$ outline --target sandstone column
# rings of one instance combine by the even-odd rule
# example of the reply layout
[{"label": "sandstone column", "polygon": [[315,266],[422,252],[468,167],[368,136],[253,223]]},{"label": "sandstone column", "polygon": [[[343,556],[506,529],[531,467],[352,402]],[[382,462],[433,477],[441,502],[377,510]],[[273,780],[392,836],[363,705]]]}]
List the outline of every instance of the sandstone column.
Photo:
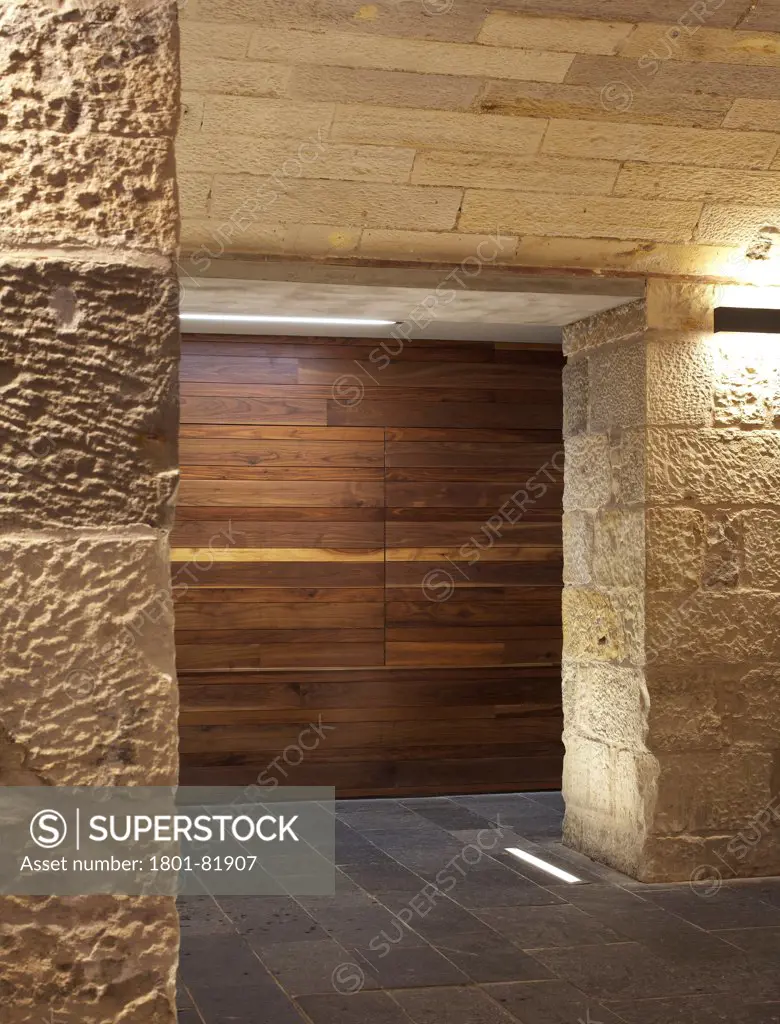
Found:
[{"label": "sandstone column", "polygon": [[[177,289],[173,267],[178,232],[172,145],[178,106],[178,48],[175,0],[4,0],[0,13],[0,421],[1,448],[0,537],[3,648],[0,684],[0,785],[163,785],[175,782],[177,771],[176,702],[167,542],[177,475]],[[173,989],[179,932],[172,900],[127,898],[27,899],[0,899],[0,1014],[4,1021],[61,1024],[164,1024],[175,1019]]]},{"label": "sandstone column", "polygon": [[564,659],[566,843],[644,881],[774,874],[780,870],[780,426],[780,336],[712,335],[712,310],[718,299],[716,288],[650,281],[646,300],[572,326],[566,333],[565,408],[566,437]]}]

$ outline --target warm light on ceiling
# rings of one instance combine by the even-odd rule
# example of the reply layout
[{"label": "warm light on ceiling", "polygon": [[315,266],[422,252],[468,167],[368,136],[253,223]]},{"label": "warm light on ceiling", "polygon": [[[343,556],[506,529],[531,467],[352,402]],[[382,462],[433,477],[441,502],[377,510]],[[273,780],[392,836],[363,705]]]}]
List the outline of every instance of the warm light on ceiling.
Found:
[{"label": "warm light on ceiling", "polygon": [[203,313],[184,313],[179,315],[182,321],[208,321],[254,323],[311,325],[326,326],[395,326],[399,321],[392,320],[374,319],[319,317],[287,316],[255,315],[242,315]]},{"label": "warm light on ceiling", "polygon": [[530,864],[561,880],[570,884],[581,883],[579,878],[525,851],[515,848],[507,848],[506,852],[525,862]]}]

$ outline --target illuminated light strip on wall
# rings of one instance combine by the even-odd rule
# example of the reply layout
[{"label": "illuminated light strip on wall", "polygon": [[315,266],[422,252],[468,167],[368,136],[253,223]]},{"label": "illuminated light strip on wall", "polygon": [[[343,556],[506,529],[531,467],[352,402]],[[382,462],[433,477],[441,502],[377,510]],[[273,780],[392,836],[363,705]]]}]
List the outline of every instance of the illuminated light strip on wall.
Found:
[{"label": "illuminated light strip on wall", "polygon": [[184,313],[179,315],[181,321],[208,321],[283,324],[298,324],[328,326],[396,326],[400,321],[377,319],[341,318],[258,315],[243,315],[200,313]]},{"label": "illuminated light strip on wall", "polygon": [[570,884],[580,883],[582,881],[575,876],[524,851],[516,848],[507,848],[506,852],[521,860],[526,862],[555,877]]},{"label": "illuminated light strip on wall", "polygon": [[780,309],[727,306],[719,306],[714,309],[714,331],[718,333],[780,334]]}]

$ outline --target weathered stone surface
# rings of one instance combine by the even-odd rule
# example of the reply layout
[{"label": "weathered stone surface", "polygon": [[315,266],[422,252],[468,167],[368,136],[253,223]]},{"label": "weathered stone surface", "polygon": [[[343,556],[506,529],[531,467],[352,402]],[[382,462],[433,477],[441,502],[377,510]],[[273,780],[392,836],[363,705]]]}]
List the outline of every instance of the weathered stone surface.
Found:
[{"label": "weathered stone surface", "polygon": [[738,505],[773,504],[780,489],[780,432],[766,430],[746,432],[728,429],[709,429],[677,431],[652,428],[648,431],[647,454],[647,496],[650,501],[667,504],[701,503],[705,505],[734,504]]},{"label": "weathered stone surface", "polygon": [[771,801],[772,753],[736,745],[730,749],[713,752],[698,752],[684,751],[677,754],[664,753],[659,759],[658,793],[653,829],[661,834],[679,832],[693,833],[720,830],[738,830]]},{"label": "weathered stone surface", "polygon": [[115,247],[172,254],[177,244],[175,184],[172,145],[171,140],[62,135],[56,132],[0,133],[0,244],[65,244]]},{"label": "weathered stone surface", "polygon": [[700,587],[704,575],[705,557],[706,524],[704,514],[696,509],[676,508],[651,508],[646,511],[646,586],[652,590],[691,590]]},{"label": "weathered stone surface", "polygon": [[620,667],[607,664],[593,666],[567,666],[567,674],[573,673],[575,677],[571,682],[572,699],[566,703],[566,736],[572,732],[607,745],[636,752],[644,752],[649,702],[642,669]]},{"label": "weathered stone surface", "polygon": [[766,592],[699,590],[687,595],[671,595],[665,592],[651,592],[647,594],[646,615],[647,645],[659,662],[673,665],[703,663],[734,665],[761,662],[780,662],[780,595]]},{"label": "weathered stone surface", "polygon": [[594,527],[592,514],[586,512],[570,511],[563,514],[564,584],[582,585],[590,583],[592,579],[593,555],[593,537]]},{"label": "weathered stone surface", "polygon": [[660,278],[655,278],[647,282],[647,327],[651,329],[711,332],[713,328],[716,291],[714,286],[695,283],[681,283],[677,281]]},{"label": "weathered stone surface", "polygon": [[728,723],[735,741],[747,742],[762,745],[765,749],[776,750],[780,745],[780,665],[767,665],[754,668],[744,666],[721,685],[721,702],[724,718]]},{"label": "weathered stone surface", "polygon": [[565,355],[573,355],[580,352],[588,351],[608,342],[614,342],[641,332],[646,328],[646,307],[643,300],[637,300],[577,322],[564,328],[563,335],[563,350]]},{"label": "weathered stone surface", "polygon": [[7,262],[2,266],[0,293],[6,324],[0,338],[1,393],[0,418],[4,440],[1,462],[4,484],[0,501],[0,525],[12,529],[59,525],[164,525],[169,521],[176,480],[176,435],[178,424],[176,286],[167,273],[124,266],[85,266],[55,261],[34,263]]},{"label": "weathered stone surface", "polygon": [[646,404],[648,425],[709,426],[712,422],[713,392],[713,354],[711,335],[676,330],[667,332],[654,330],[647,332],[646,367]]},{"label": "weathered stone surface", "polygon": [[567,470],[565,479],[564,508],[568,510],[583,509],[597,509],[609,501],[611,490],[611,472],[608,439],[606,435],[583,435],[568,438],[565,444]]},{"label": "weathered stone surface", "polygon": [[599,587],[643,587],[645,580],[646,543],[645,534],[645,516],[643,510],[628,510],[622,508],[603,511],[594,518],[593,580]]},{"label": "weathered stone surface", "polygon": [[644,501],[646,497],[646,462],[647,440],[644,428],[630,429],[615,432],[615,438],[610,447],[610,458],[612,466],[613,484],[613,498],[616,503],[624,505]]},{"label": "weathered stone surface", "polygon": [[178,69],[175,43],[176,5],[164,0],[24,0],[2,6],[0,19],[0,129],[29,129],[131,136],[173,136],[178,116]]},{"label": "weathered stone surface", "polygon": [[640,335],[634,341],[602,346],[589,355],[590,377],[590,403],[589,430],[595,433],[607,433],[613,429],[644,425],[647,421],[646,400],[646,346],[644,337]]},{"label": "weathered stone surface", "polygon": [[775,591],[780,590],[780,512],[769,509],[744,512],[741,517],[744,542],[744,585],[750,588]]},{"label": "weathered stone surface", "polygon": [[714,400],[716,425],[729,426],[772,427],[776,414],[776,406],[780,385],[780,359],[775,338],[771,336],[729,335],[717,338],[712,347],[715,367]]},{"label": "weathered stone surface", "polygon": [[1,699],[4,725],[10,738],[26,751],[25,765],[44,785],[167,785],[175,782],[177,770],[177,696],[171,634],[173,622],[166,536],[143,530],[109,534],[75,531],[55,534],[7,534],[0,537],[0,555],[4,569],[0,597],[5,628]]},{"label": "weathered stone surface", "polygon": [[175,964],[171,956],[178,946],[179,928],[175,905],[171,899],[95,896],[76,898],[29,898],[3,897],[0,929],[2,973],[3,1024],[38,1024],[51,1021],[74,1024],[175,1024]]},{"label": "weathered stone surface", "polygon": [[641,659],[643,648],[643,604],[641,594],[627,589],[606,592],[590,588],[569,586],[563,590],[563,649],[565,659],[584,662],[631,661],[638,663]]},{"label": "weathered stone surface", "polygon": [[564,398],[563,429],[564,438],[569,438],[586,430],[588,426],[589,380],[588,359],[583,359],[569,361],[563,369],[563,394]]},{"label": "weathered stone surface", "polygon": [[725,747],[731,742],[733,732],[720,695],[743,675],[738,669],[719,667],[714,668],[693,666],[677,668],[655,663],[648,667],[645,674],[645,683],[649,698],[646,740],[648,748],[656,753],[705,750],[711,751]]}]

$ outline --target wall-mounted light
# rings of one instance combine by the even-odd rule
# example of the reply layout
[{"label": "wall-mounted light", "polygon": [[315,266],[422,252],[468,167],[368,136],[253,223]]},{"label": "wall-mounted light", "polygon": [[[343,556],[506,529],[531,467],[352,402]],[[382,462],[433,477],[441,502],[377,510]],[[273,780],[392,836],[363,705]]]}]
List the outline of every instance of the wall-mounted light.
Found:
[{"label": "wall-mounted light", "polygon": [[739,306],[717,306],[714,311],[714,333],[767,334],[780,334],[780,309],[743,307]]},{"label": "wall-mounted light", "polygon": [[398,325],[399,321],[377,319],[314,317],[258,315],[240,315],[205,313],[181,313],[179,319],[183,321],[207,321],[279,324],[291,324],[325,326],[349,326],[366,327],[393,326]]}]

